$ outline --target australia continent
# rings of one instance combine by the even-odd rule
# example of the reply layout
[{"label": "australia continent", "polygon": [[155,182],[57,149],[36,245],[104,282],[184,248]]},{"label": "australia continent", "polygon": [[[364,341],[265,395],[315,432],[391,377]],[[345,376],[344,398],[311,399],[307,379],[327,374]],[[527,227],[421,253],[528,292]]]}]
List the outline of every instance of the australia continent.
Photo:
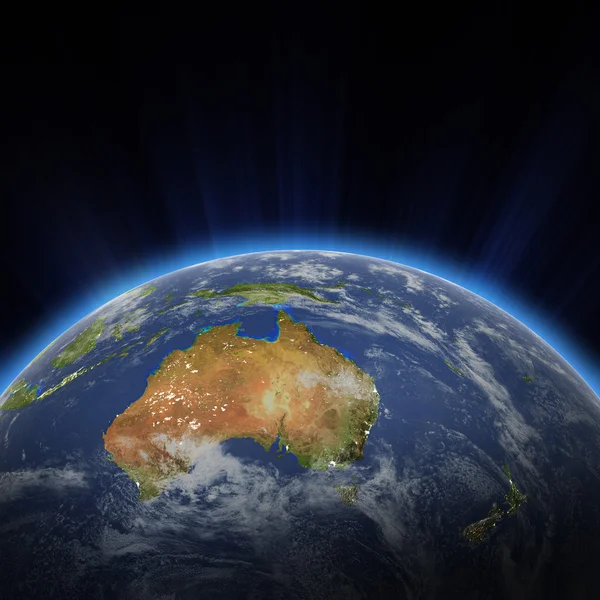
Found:
[{"label": "australia continent", "polygon": [[105,447],[114,461],[139,485],[141,500],[154,498],[177,475],[188,472],[193,461],[194,449],[203,443],[217,443],[234,438],[252,438],[268,450],[276,440],[306,468],[325,469],[330,466],[343,467],[364,457],[364,447],[370,430],[378,416],[379,396],[372,378],[335,349],[318,342],[303,323],[293,321],[285,311],[278,311],[279,335],[275,342],[238,336],[240,323],[212,327],[200,333],[191,348],[170,352],[149,379],[144,394],[113,421],[104,436]]}]

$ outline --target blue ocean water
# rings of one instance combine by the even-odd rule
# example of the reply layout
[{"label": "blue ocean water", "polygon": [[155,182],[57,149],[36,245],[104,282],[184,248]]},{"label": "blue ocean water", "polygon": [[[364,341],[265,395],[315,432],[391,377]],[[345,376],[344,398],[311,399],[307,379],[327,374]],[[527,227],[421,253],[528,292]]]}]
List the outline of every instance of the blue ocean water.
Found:
[{"label": "blue ocean water", "polygon": [[[277,335],[276,308],[224,304],[217,310],[199,303],[203,316],[190,322],[174,313],[158,313],[177,282],[172,278],[151,299],[149,325],[136,335],[146,340],[165,325],[171,329],[143,352],[132,352],[83,375],[42,402],[23,408],[10,424],[9,443],[0,455],[5,474],[23,477],[83,476],[87,484],[61,494],[50,486],[24,487],[19,498],[8,505],[16,526],[4,548],[9,556],[22,551],[39,567],[40,595],[50,589],[45,576],[63,559],[62,576],[69,576],[73,562],[66,541],[84,540],[85,583],[95,581],[97,598],[110,586],[150,577],[162,594],[172,585],[206,594],[217,562],[225,557],[221,582],[239,581],[246,567],[254,582],[262,559],[272,581],[278,567],[290,578],[306,564],[310,573],[323,564],[316,582],[333,581],[331,589],[341,589],[346,580],[367,591],[384,579],[399,589],[415,576],[415,589],[428,584],[431,565],[448,570],[448,578],[469,563],[474,578],[485,580],[490,554],[461,545],[461,527],[485,514],[493,500],[501,500],[507,484],[498,467],[509,453],[513,475],[532,497],[521,518],[502,524],[493,541],[511,552],[531,553],[533,566],[544,552],[529,542],[541,544],[550,512],[561,522],[561,506],[575,506],[583,517],[546,543],[562,549],[572,530],[580,538],[598,520],[592,499],[599,497],[591,465],[595,447],[590,422],[573,420],[570,380],[555,372],[551,363],[512,360],[510,346],[478,332],[476,321],[502,327],[502,314],[468,298],[446,311],[436,297],[437,281],[428,281],[412,301],[420,316],[402,311],[398,304],[382,306],[356,285],[348,290],[348,312],[335,314],[335,308],[296,302],[291,317],[305,324],[320,342],[343,351],[375,379],[381,398],[380,416],[370,432],[364,458],[340,472],[313,473],[299,466],[294,455],[280,453],[276,439],[267,451],[248,438],[223,442],[221,450],[239,460],[216,463],[218,475],[192,493],[174,485],[152,503],[139,502],[136,484],[105,456],[101,435],[118,414],[143,394],[147,378],[170,351],[189,347],[203,328],[240,321],[240,334],[273,341]],[[366,261],[337,256],[332,262],[374,290],[379,286],[405,299],[407,283],[390,271],[370,272]],[[452,342],[462,329],[472,349],[498,380],[482,381],[486,374],[471,361],[473,379],[461,377],[444,362],[445,358],[460,368],[463,356]],[[269,509],[268,500],[309,488],[314,495],[291,507],[278,522],[285,536],[268,538],[278,513]],[[332,486],[357,481],[360,500],[353,506],[343,506]],[[534,363],[541,387],[527,386],[517,369]],[[528,331],[515,329],[512,341],[523,349],[536,342]],[[257,505],[247,512],[251,489],[265,478],[267,483]],[[207,579],[194,581],[204,556],[212,558]],[[220,542],[203,540],[204,528],[225,515],[213,532]],[[199,274],[181,274],[180,296],[185,294]],[[256,555],[255,549],[271,543],[275,551],[272,562]],[[223,269],[218,285],[235,283],[239,272]],[[518,437],[528,423],[537,423],[539,438]],[[88,356],[94,364],[112,343],[105,340],[103,347]],[[399,535],[397,562],[385,559]],[[433,348],[426,343],[428,330],[443,340]],[[405,333],[418,328],[419,318],[425,321],[416,341]],[[527,478],[531,461],[544,479]],[[0,564],[0,575],[11,581],[15,573]],[[254,268],[246,277],[260,279],[263,270]],[[460,300],[462,292],[449,288],[443,292]],[[494,392],[508,391],[505,407]],[[4,434],[13,415],[7,413],[2,422]],[[186,503],[196,505],[194,514],[182,509]],[[79,365],[71,365],[55,377],[72,372]],[[21,516],[34,520],[19,529]],[[107,551],[113,551],[109,569],[105,564]],[[34,580],[22,571],[19,582]],[[593,414],[580,407],[579,417]],[[249,537],[236,535],[236,525]],[[498,582],[499,568],[489,578]],[[237,558],[234,568],[225,561]]]}]

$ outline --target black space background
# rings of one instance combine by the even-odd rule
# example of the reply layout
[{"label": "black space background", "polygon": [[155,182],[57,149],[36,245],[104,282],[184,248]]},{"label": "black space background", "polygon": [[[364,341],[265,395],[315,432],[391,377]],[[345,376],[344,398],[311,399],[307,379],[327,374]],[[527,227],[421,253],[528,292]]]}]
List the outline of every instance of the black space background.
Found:
[{"label": "black space background", "polygon": [[167,254],[268,231],[283,236],[290,231],[374,239],[386,247],[406,247],[459,264],[492,285],[516,295],[599,361],[600,246],[599,242],[600,74],[595,60],[597,21],[580,3],[563,3],[560,12],[524,10],[522,5],[480,3],[478,9],[421,5],[420,14],[399,3],[339,3],[263,3],[241,10],[237,4],[223,4],[219,15],[202,3],[179,15],[53,14],[4,24],[0,90],[0,193],[2,228],[0,239],[0,356],[7,358],[64,305],[117,276]]}]

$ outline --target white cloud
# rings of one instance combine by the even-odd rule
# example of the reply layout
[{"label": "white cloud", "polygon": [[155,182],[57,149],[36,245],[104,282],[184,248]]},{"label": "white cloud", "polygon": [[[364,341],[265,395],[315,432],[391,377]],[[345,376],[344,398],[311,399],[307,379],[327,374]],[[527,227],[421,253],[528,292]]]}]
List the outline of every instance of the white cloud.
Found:
[{"label": "white cloud", "polygon": [[[482,319],[476,319],[471,327],[464,330],[465,335],[481,334],[494,341],[499,353],[512,362],[518,374],[534,375],[535,379],[531,384],[531,392],[537,400],[531,404],[531,411],[542,424],[559,416],[563,422],[581,422],[596,423],[600,417],[600,411],[591,411],[591,407],[599,407],[598,398],[582,379],[549,345],[519,322],[510,323],[492,327]],[[541,365],[547,369],[548,376],[537,377],[537,368]],[[570,389],[577,390],[577,394],[569,394],[569,399],[564,397],[565,390]],[[547,414],[548,408],[552,406],[552,414]]]},{"label": "white cloud", "polygon": [[[141,296],[139,292],[153,283],[151,282],[123,294],[90,313],[86,319],[92,317],[96,318],[101,317],[108,323],[117,321],[127,314],[136,313],[141,317],[147,315],[146,309],[143,307],[151,296]],[[152,294],[158,293],[155,290]]]},{"label": "white cloud", "polygon": [[405,478],[398,472],[394,456],[390,452],[376,456],[377,469],[372,477],[365,482],[360,484],[356,507],[378,525],[387,542],[394,548],[400,548],[407,540],[411,543],[409,522],[415,519],[416,511],[415,500],[417,496],[414,492],[419,488],[420,484],[418,480]]},{"label": "white cloud", "polygon": [[227,257],[219,259],[212,260],[201,265],[207,272],[223,270],[227,269],[241,260],[245,260],[244,255],[232,257]]},{"label": "white cloud", "polygon": [[[18,411],[11,419],[5,432],[4,439],[4,447],[7,448],[9,443],[9,436],[10,430],[20,414]],[[5,420],[3,419],[2,419],[1,423]]]},{"label": "white cloud", "polygon": [[422,277],[405,270],[402,270],[402,275],[407,279],[406,287],[409,291],[414,292],[422,292],[424,289],[424,281]]},{"label": "white cloud", "polygon": [[[105,552],[112,554],[122,553],[124,548],[145,550],[140,544],[141,539],[151,544],[153,538],[160,539],[165,531],[172,533],[178,530],[184,531],[187,538],[208,541],[225,536],[236,535],[243,544],[249,539],[255,544],[270,543],[288,534],[294,526],[295,518],[307,510],[326,511],[339,506],[339,498],[326,473],[318,471],[308,471],[297,477],[282,476],[272,465],[241,461],[225,451],[223,445],[205,442],[193,448],[193,470],[173,480],[162,496],[149,503],[141,503],[130,534],[105,537]],[[179,492],[192,502],[179,501]]]},{"label": "white cloud", "polygon": [[44,469],[24,470],[7,472],[0,475],[0,503],[18,500],[29,493],[32,488],[41,487],[46,491],[54,493],[67,493],[74,488],[86,487],[87,483],[82,472],[71,469],[43,468]]},{"label": "white cloud", "polygon": [[373,345],[365,350],[364,355],[368,358],[379,360],[389,361],[394,360],[398,360],[398,357],[391,353],[385,350],[381,346]]},{"label": "white cloud", "polygon": [[289,265],[282,266],[272,265],[258,265],[250,267],[251,270],[260,271],[263,277],[273,281],[290,280],[313,284],[332,283],[336,283],[343,274],[342,270],[322,263],[311,260],[305,260]]},{"label": "white cloud", "polygon": [[403,311],[417,323],[421,331],[439,342],[445,341],[448,337],[445,331],[441,330],[433,321],[427,319],[417,310],[411,310]]},{"label": "white cloud", "polygon": [[424,281],[423,277],[394,264],[382,261],[380,262],[370,264],[368,268],[371,273],[376,274],[383,274],[394,277],[401,276],[406,279],[405,287],[408,291],[414,293],[424,291]]},{"label": "white cloud", "polygon": [[329,259],[334,260],[335,260],[344,256],[344,253],[332,251],[318,251],[318,256]]},{"label": "white cloud", "polygon": [[535,469],[527,456],[527,452],[530,442],[541,443],[541,438],[535,429],[526,423],[522,414],[517,410],[507,389],[495,376],[493,367],[481,357],[469,343],[466,334],[462,332],[457,334],[460,341],[456,350],[461,360],[459,367],[470,380],[474,382],[489,400],[497,415],[495,422],[498,433],[498,439],[508,456],[518,457],[519,462],[533,473]]},{"label": "white cloud", "polygon": [[431,292],[438,302],[439,307],[443,309],[452,306],[458,305],[458,302],[453,300],[443,291],[438,287]]},{"label": "white cloud", "polygon": [[385,263],[380,261],[378,262],[369,264],[368,269],[371,273],[376,274],[383,274],[391,276],[403,275],[403,271],[400,266],[397,266],[390,263]]},{"label": "white cloud", "polygon": [[[434,382],[437,387],[446,394],[450,395],[454,395],[456,393],[454,389],[442,381],[438,379],[430,372],[423,367],[419,365],[420,366],[413,367],[421,376]],[[396,374],[401,377],[403,373],[400,371]]]},{"label": "white cloud", "polygon": [[356,302],[343,302],[341,310],[337,304],[334,309],[329,305],[322,305],[314,306],[312,312],[326,317],[329,323],[319,322],[323,326],[336,326],[336,322],[343,322],[346,327],[352,326],[365,335],[382,336],[388,335],[409,343],[414,344],[423,349],[437,354],[441,350],[438,341],[443,335],[434,325],[421,318],[412,318],[416,327],[412,327],[398,318],[397,310],[387,305],[381,305],[373,310],[366,310],[362,307],[357,308]]},{"label": "white cloud", "polygon": [[303,251],[283,251],[281,252],[271,252],[261,253],[257,258],[259,260],[264,262],[277,260],[281,261],[285,261],[297,259],[298,255]]}]

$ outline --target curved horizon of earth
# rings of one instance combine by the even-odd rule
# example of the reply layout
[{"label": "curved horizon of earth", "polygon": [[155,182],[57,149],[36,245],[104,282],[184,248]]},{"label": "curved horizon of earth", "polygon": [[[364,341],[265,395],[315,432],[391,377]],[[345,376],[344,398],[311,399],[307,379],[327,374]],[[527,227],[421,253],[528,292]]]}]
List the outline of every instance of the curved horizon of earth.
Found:
[{"label": "curved horizon of earth", "polygon": [[160,277],[119,296],[75,324],[31,362],[0,397],[0,510],[3,514],[0,554],[14,559],[0,561],[0,585],[7,597],[49,597],[54,589],[62,598],[189,597],[203,593],[216,597],[333,598],[474,598],[481,589],[491,598],[580,598],[595,591],[593,558],[600,526],[600,400],[573,368],[544,341],[507,313],[467,290],[435,276],[390,261],[336,252],[293,251],[256,253],[207,262]]}]

